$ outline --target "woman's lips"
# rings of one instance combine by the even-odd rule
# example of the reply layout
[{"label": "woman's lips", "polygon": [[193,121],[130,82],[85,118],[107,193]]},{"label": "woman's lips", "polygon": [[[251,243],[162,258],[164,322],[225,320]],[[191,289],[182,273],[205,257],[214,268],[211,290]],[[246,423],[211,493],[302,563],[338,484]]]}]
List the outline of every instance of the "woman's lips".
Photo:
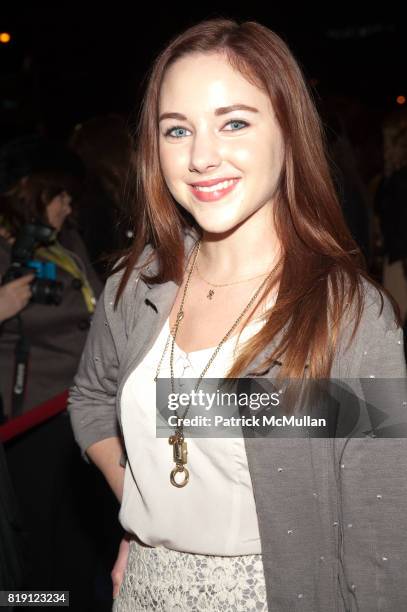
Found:
[{"label": "woman's lips", "polygon": [[194,196],[201,201],[205,202],[209,202],[216,201],[222,198],[231,192],[235,187],[237,183],[240,179],[233,179],[233,183],[229,187],[221,189],[208,192],[199,190],[194,188],[193,186],[189,186]]}]

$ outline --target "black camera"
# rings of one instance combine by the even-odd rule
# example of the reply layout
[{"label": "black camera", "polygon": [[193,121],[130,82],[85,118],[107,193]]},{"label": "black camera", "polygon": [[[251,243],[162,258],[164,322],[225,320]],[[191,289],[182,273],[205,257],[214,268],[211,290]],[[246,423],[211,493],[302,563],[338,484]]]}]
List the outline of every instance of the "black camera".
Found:
[{"label": "black camera", "polygon": [[41,267],[41,262],[32,261],[35,249],[40,245],[47,246],[51,244],[55,241],[56,231],[53,227],[40,223],[31,223],[23,226],[18,234],[12,247],[11,260],[11,264],[4,276],[2,280],[3,285],[34,271],[38,274],[38,264],[43,272],[31,282],[31,287],[32,295],[30,301],[36,303],[49,305],[50,304],[59,305],[62,299],[64,284],[51,278],[47,278],[47,264]]}]

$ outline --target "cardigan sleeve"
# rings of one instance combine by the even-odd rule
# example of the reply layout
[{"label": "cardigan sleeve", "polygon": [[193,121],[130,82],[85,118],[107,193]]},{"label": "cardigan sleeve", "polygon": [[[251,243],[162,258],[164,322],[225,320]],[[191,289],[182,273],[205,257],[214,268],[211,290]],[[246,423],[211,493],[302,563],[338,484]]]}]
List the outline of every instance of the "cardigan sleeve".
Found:
[{"label": "cardigan sleeve", "polygon": [[369,423],[364,436],[360,435],[346,440],[341,449],[336,471],[340,502],[339,513],[339,522],[341,549],[341,590],[350,610],[374,610],[381,603],[385,609],[399,610],[406,601],[407,541],[401,535],[405,530],[404,510],[407,500],[407,491],[405,475],[407,467],[406,410],[407,404],[406,381],[406,366],[403,342],[403,330],[397,324],[391,303],[385,295],[382,311],[377,294],[370,290],[357,343],[359,357],[356,371],[363,390],[363,396],[369,417]]},{"label": "cardigan sleeve", "polygon": [[93,444],[109,437],[121,437],[120,428],[116,413],[116,401],[119,360],[116,347],[106,313],[106,287],[99,300],[93,317],[91,326],[73,385],[70,389],[68,403],[68,409],[75,439],[81,450],[83,458],[90,463],[85,451]]},{"label": "cardigan sleeve", "polygon": [[124,270],[113,273],[107,280],[105,287],[99,299],[92,319],[92,323],[73,384],[69,391],[68,409],[75,439],[81,450],[83,458],[89,463],[86,451],[93,443],[112,437],[118,437],[122,444],[123,451],[120,463],[124,467],[126,460],[124,444],[118,412],[117,399],[120,382],[120,367],[128,342],[128,336],[134,322],[136,297],[139,276],[138,267],[143,265],[150,254],[152,248],[148,244],[141,255],[127,283],[117,308],[114,307],[115,298]]},{"label": "cardigan sleeve", "polygon": [[392,306],[387,298],[384,298],[384,307],[381,315],[373,316],[368,327],[366,326],[365,340],[361,344],[360,368],[359,373],[359,378],[379,378],[383,379],[396,378],[406,378],[406,361],[404,351],[403,328],[398,326],[394,318]]}]

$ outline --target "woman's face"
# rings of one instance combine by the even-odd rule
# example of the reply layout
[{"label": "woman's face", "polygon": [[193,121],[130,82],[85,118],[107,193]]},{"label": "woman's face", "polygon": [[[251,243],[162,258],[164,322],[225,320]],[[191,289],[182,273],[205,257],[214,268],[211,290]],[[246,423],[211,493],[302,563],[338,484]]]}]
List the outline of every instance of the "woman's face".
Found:
[{"label": "woman's face", "polygon": [[72,198],[65,190],[52,199],[47,206],[47,215],[49,224],[53,227],[58,231],[61,230],[63,225],[66,218],[72,211],[71,204]]},{"label": "woman's face", "polygon": [[[207,232],[220,233],[230,231],[250,218],[269,213],[272,207],[284,157],[284,145],[280,128],[275,117],[268,95],[250,83],[219,54],[192,54],[176,61],[167,71],[161,87],[159,105],[159,150],[161,166],[165,181],[172,195],[178,203],[191,213],[201,228]],[[214,180],[223,184],[227,179],[235,179],[207,193],[194,189],[190,184]],[[244,105],[249,108],[225,111],[232,105]],[[184,116],[162,118],[166,113]]]}]

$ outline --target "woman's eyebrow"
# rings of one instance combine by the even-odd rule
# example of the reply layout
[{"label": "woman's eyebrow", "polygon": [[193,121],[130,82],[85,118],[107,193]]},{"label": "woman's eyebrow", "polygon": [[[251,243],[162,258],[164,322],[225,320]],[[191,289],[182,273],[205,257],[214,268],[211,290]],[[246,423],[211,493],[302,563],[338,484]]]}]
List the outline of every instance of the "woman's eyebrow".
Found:
[{"label": "woman's eyebrow", "polygon": [[[217,116],[229,113],[236,110],[244,110],[256,113],[260,111],[258,109],[244,104],[235,104],[230,106],[217,108],[214,113]],[[179,113],[171,112],[169,113],[164,113],[159,117],[159,122],[167,118],[183,120],[187,120],[187,117]]]}]

